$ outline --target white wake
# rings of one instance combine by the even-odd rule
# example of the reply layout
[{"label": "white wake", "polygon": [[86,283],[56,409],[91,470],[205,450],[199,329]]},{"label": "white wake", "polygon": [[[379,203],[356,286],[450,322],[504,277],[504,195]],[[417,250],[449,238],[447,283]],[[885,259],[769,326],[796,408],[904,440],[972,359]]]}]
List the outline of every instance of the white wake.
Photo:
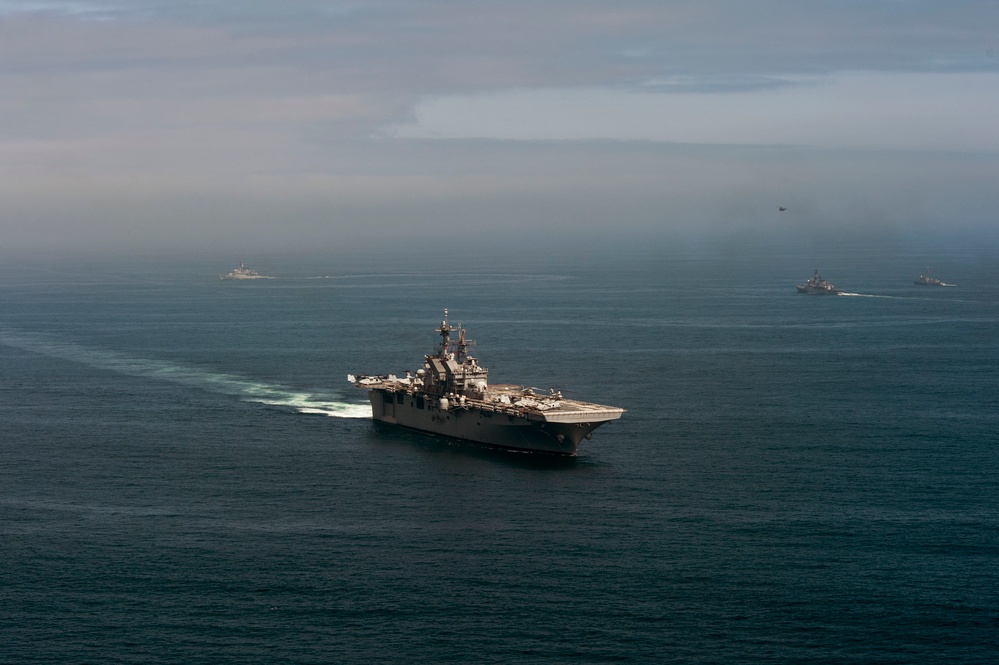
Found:
[{"label": "white wake", "polygon": [[904,299],[897,296],[884,295],[872,294],[854,293],[850,292],[841,292],[837,295],[845,297],[857,297],[872,298],[895,299]]},{"label": "white wake", "polygon": [[213,372],[166,361],[134,357],[118,352],[86,346],[33,334],[11,333],[0,329],[0,343],[25,350],[131,376],[156,379],[203,389],[237,397],[242,400],[292,408],[301,413],[321,414],[341,418],[369,418],[371,413],[370,404],[343,401],[337,393],[319,394],[251,380],[234,374]]}]

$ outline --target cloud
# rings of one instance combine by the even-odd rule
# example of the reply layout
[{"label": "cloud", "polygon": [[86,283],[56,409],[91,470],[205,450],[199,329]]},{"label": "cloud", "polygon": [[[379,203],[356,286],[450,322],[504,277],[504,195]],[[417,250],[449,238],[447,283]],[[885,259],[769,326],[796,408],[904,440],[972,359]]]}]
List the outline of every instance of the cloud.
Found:
[{"label": "cloud", "polygon": [[999,116],[999,73],[957,74],[873,74],[847,73],[831,78],[792,82],[779,86],[748,85],[746,90],[717,89],[712,93],[692,92],[687,86],[671,93],[642,93],[613,89],[528,90],[434,98],[417,105],[412,120],[387,128],[389,135],[414,138],[486,138],[520,140],[548,140],[611,139],[716,144],[783,144],[830,148],[913,150],[999,151],[999,127],[987,119]]},{"label": "cloud", "polygon": [[[224,0],[196,3],[150,0],[0,1],[0,228],[6,247],[123,242],[136,246],[227,245],[236,237],[276,243],[311,237],[408,236],[459,226],[468,234],[532,228],[632,231],[662,226],[723,228],[764,218],[793,181],[797,209],[814,211],[815,219],[832,219],[833,200],[890,201],[916,215],[905,192],[917,191],[927,220],[943,208],[976,218],[999,202],[982,183],[996,178],[998,71],[992,4],[981,2],[737,2],[733,0],[462,3],[442,0],[361,0],[354,2]],[[928,150],[952,167],[938,172]]]}]

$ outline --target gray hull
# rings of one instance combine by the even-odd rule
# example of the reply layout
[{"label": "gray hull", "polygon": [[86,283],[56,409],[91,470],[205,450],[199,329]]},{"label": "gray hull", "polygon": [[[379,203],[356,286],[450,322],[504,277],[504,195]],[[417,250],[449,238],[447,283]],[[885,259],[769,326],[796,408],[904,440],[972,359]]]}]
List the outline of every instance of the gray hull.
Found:
[{"label": "gray hull", "polygon": [[374,420],[425,432],[502,448],[565,455],[575,455],[580,442],[606,420],[594,422],[549,422],[541,418],[486,410],[475,407],[442,409],[429,400],[406,394],[399,401],[400,393],[377,389],[368,391]]},{"label": "gray hull", "polygon": [[839,290],[819,289],[814,289],[808,288],[801,286],[797,286],[798,293],[803,293],[811,295],[839,295],[840,291]]}]

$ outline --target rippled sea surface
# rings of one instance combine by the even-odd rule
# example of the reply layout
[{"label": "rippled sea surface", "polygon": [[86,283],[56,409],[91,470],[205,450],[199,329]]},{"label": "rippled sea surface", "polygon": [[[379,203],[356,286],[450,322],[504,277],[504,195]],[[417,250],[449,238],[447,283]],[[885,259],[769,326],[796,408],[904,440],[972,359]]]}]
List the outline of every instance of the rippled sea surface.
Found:
[{"label": "rippled sea surface", "polygon": [[[825,276],[852,295],[814,298],[794,292],[815,266],[790,259],[759,262],[753,270],[704,257],[673,260],[595,254],[584,261],[417,260],[388,267],[359,257],[247,263],[278,278],[241,283],[217,279],[234,266],[215,262],[21,265],[0,271],[0,662],[371,662],[986,663],[999,653],[999,288],[987,266],[952,258],[943,289],[912,285],[925,263],[922,255],[824,269]],[[419,368],[445,308],[464,326],[493,382],[561,389],[567,396],[629,409],[621,420],[600,428],[572,459],[497,451],[372,424],[364,395],[345,382],[347,373],[398,373]]]}]

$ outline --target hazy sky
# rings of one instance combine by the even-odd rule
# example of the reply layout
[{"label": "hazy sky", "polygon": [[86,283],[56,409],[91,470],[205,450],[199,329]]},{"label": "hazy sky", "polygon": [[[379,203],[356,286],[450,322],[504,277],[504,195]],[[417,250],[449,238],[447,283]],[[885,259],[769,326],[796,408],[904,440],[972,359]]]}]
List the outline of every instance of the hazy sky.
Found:
[{"label": "hazy sky", "polygon": [[854,232],[894,234],[944,226],[960,232],[994,228],[999,218],[999,3],[994,0],[709,0],[591,1],[357,0],[352,2],[225,0],[0,0],[0,252],[106,249],[117,252],[211,251],[247,257],[268,252],[461,239],[472,244],[505,238],[664,241],[689,233],[744,237],[773,232],[812,235],[818,243]]}]

